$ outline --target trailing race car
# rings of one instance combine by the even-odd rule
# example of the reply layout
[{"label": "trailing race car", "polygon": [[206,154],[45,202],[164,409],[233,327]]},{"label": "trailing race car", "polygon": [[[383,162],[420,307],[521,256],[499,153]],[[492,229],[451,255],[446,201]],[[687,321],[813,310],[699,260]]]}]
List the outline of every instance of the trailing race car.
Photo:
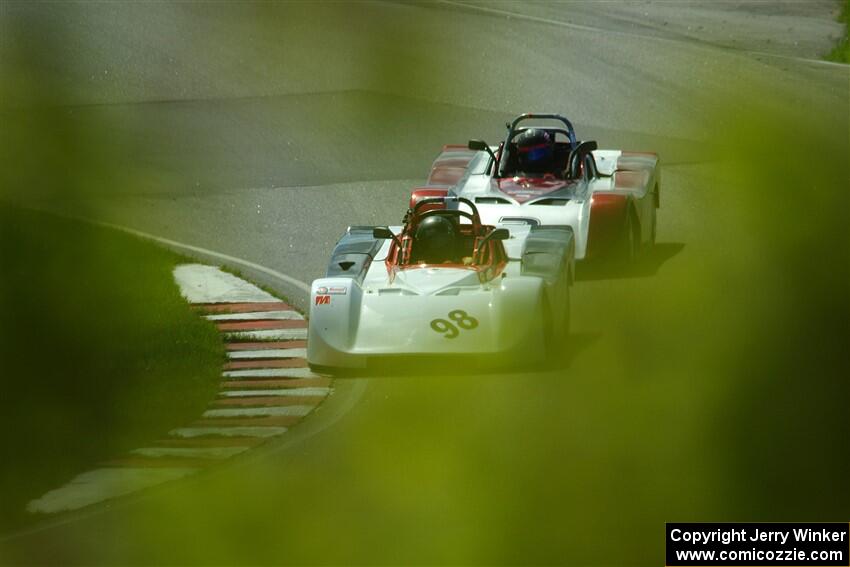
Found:
[{"label": "trailing race car", "polygon": [[[471,140],[467,146],[446,145],[433,164],[427,185],[414,190],[411,199],[411,208],[422,198],[446,195],[463,197],[475,203],[484,222],[490,224],[526,224],[531,226],[568,225],[573,228],[576,241],[576,260],[594,257],[614,259],[628,265],[642,252],[654,245],[656,232],[656,211],[660,203],[660,174],[657,154],[598,149],[595,141],[578,142],[572,123],[563,116],[552,114],[523,114],[507,125],[508,136],[498,147],[491,147],[482,140]],[[528,125],[529,121],[542,121],[545,125]]]},{"label": "trailing race car", "polygon": [[373,367],[412,356],[430,358],[437,355],[483,355],[485,359],[501,363],[503,359],[526,362],[544,359],[563,350],[569,326],[569,288],[573,278],[575,244],[570,226],[512,225],[508,228],[483,225],[475,204],[465,198],[424,198],[413,206],[401,227],[349,227],[335,247],[326,276],[312,283],[307,358],[311,368],[322,371]]}]

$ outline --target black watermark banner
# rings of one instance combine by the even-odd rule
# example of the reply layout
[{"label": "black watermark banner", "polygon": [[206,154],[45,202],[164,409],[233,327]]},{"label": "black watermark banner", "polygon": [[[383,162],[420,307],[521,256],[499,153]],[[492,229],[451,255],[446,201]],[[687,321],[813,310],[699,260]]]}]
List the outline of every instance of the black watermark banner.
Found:
[{"label": "black watermark banner", "polygon": [[667,567],[724,566],[850,566],[850,524],[846,523],[666,523],[666,563]]}]

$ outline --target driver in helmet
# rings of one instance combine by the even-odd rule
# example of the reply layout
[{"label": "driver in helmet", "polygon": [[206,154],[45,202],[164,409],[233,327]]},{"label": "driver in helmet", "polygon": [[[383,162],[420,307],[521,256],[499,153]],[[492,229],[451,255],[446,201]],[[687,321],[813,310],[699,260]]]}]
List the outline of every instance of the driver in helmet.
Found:
[{"label": "driver in helmet", "polygon": [[554,151],[555,147],[554,140],[551,134],[545,130],[534,128],[528,128],[516,136],[515,141],[517,152],[517,170],[527,174],[539,174],[554,173]]},{"label": "driver in helmet", "polygon": [[451,219],[438,215],[432,215],[424,218],[419,222],[415,232],[415,243],[416,259],[419,263],[430,264],[455,263],[462,263],[466,264],[471,262],[471,258],[461,258],[461,239],[455,222]]}]

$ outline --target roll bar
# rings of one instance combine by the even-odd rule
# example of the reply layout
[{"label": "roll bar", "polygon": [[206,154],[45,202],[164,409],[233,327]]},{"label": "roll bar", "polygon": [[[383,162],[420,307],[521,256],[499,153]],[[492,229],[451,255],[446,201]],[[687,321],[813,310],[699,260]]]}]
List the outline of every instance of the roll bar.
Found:
[{"label": "roll bar", "polygon": [[565,125],[572,148],[573,150],[577,143],[574,127],[570,121],[564,116],[557,114],[524,113],[515,118],[511,123],[507,124],[508,128],[508,136],[506,139],[506,143],[510,142],[517,127],[522,121],[535,119],[544,120],[554,120],[559,121]]},{"label": "roll bar", "polygon": [[529,120],[551,120],[560,122],[566,127],[566,133],[570,143],[570,147],[571,151],[575,150],[578,145],[574,128],[571,122],[564,116],[557,114],[524,113],[515,118],[512,122],[506,124],[508,131],[507,136],[503,144],[497,173],[500,178],[504,174],[505,164],[509,163],[509,159],[505,159],[510,151],[510,144],[514,137],[518,132],[518,127],[521,122]]},{"label": "roll bar", "polygon": [[[472,201],[464,197],[452,196],[446,196],[444,197],[431,197],[425,198],[417,202],[414,206],[409,217],[413,217],[419,215],[418,210],[423,206],[429,204],[446,204],[449,202],[455,202],[467,205],[472,211],[470,218],[475,226],[477,227],[481,225],[480,216],[476,206]],[[458,212],[465,213],[464,211],[460,211]],[[465,216],[469,214],[466,212]]]}]

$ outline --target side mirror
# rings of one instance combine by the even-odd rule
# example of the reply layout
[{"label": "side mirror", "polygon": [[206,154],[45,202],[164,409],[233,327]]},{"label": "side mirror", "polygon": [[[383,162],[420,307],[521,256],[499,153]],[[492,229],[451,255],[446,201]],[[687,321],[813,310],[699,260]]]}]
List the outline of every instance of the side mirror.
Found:
[{"label": "side mirror", "polygon": [[373,238],[380,239],[389,239],[393,241],[397,247],[401,247],[401,242],[397,236],[387,227],[374,227],[372,232]]},{"label": "side mirror", "polygon": [[510,238],[510,230],[503,228],[497,228],[491,233],[490,238],[496,240],[506,240]]},{"label": "side mirror", "polygon": [[585,141],[579,143],[575,149],[569,155],[566,173],[570,178],[574,178],[578,176],[579,165],[586,154],[587,154],[599,148],[596,141]]},{"label": "side mirror", "polygon": [[[487,143],[483,140],[473,139],[468,142],[468,148],[471,150],[482,151],[486,151],[489,155],[491,159],[491,163],[495,163],[495,170],[498,171],[499,167],[499,160],[493,151]],[[489,170],[489,163],[488,168]]]},{"label": "side mirror", "polygon": [[492,240],[506,240],[510,238],[510,231],[505,228],[497,228],[492,231],[480,241],[475,257],[475,262],[480,262],[481,255],[485,249],[485,244]]},{"label": "side mirror", "polygon": [[373,230],[373,237],[377,239],[395,239],[394,233],[387,227],[374,227]]}]

